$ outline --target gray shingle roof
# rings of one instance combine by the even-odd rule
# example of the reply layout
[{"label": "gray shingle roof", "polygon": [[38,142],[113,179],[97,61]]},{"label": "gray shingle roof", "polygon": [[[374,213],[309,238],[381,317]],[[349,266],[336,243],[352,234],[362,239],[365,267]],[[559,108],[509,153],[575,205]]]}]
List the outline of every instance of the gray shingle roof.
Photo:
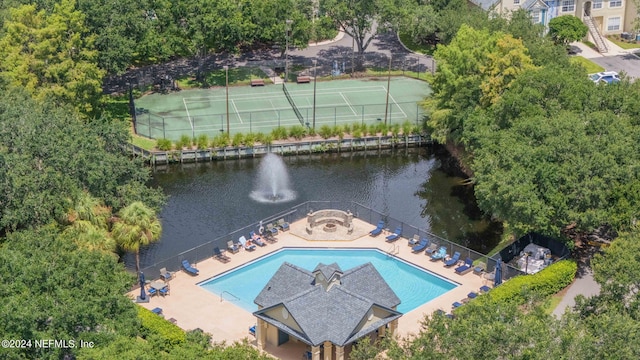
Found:
[{"label": "gray shingle roof", "polygon": [[317,271],[320,271],[326,279],[330,279],[331,277],[336,271],[342,274],[342,270],[337,263],[334,262],[334,263],[327,265],[320,263],[316,266],[316,268],[311,272],[314,273]]},{"label": "gray shingle roof", "polygon": [[[342,274],[342,284],[333,286],[328,291],[322,286],[315,286],[313,274],[294,265],[285,262],[263,289],[254,302],[263,308],[253,314],[254,315],[314,346],[330,341],[340,347],[349,343],[403,315],[391,308],[400,304],[400,300],[386,283],[372,264],[368,263],[348,270]],[[302,329],[301,333],[266,315],[269,310],[279,306],[285,306],[291,316]],[[374,307],[387,311],[390,315],[356,332],[358,326]],[[320,270],[329,279],[338,268],[337,264],[326,265],[320,264],[314,271]]]},{"label": "gray shingle roof", "polygon": [[484,10],[487,11],[491,10],[500,0],[471,0],[474,4],[478,6]]}]

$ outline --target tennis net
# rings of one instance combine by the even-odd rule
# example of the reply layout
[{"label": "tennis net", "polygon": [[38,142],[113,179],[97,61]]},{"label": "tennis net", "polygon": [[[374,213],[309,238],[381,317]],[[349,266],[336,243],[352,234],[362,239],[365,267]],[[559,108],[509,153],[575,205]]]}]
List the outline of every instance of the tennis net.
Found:
[{"label": "tennis net", "polygon": [[295,104],[286,87],[285,83],[283,83],[283,91],[287,99],[292,107],[302,126],[304,126],[305,125],[303,116],[301,114],[299,110]]}]

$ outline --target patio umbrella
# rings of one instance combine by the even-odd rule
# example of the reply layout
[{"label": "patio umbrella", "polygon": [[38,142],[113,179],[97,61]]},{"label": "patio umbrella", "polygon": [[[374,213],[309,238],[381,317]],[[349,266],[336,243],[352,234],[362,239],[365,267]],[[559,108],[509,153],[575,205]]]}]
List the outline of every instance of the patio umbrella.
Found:
[{"label": "patio umbrella", "polygon": [[140,283],[140,287],[141,291],[140,294],[140,298],[141,300],[145,300],[146,299],[145,288],[145,278],[143,272],[140,272],[140,277],[139,275]]},{"label": "patio umbrella", "polygon": [[496,262],[495,272],[494,283],[494,287],[500,285],[502,282],[502,263],[501,258],[498,258]]}]

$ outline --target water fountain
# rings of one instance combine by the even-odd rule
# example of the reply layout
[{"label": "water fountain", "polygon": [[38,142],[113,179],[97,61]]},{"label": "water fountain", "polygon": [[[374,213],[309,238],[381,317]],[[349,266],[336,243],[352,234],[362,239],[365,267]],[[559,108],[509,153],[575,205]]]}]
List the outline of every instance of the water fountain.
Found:
[{"label": "water fountain", "polygon": [[287,169],[281,157],[272,153],[268,153],[261,161],[255,183],[254,190],[250,193],[250,197],[257,202],[266,203],[281,203],[291,201],[296,198],[296,192],[291,189],[289,181],[289,177]]}]

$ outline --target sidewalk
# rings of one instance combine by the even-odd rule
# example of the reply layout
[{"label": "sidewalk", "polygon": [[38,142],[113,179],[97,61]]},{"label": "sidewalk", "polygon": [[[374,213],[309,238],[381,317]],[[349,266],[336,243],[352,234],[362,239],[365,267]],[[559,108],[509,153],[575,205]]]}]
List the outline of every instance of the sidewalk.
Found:
[{"label": "sidewalk", "polygon": [[609,40],[605,38],[604,39],[609,50],[607,53],[602,54],[581,42],[574,42],[570,44],[575,50],[577,47],[576,55],[584,57],[588,59],[599,58],[609,56],[626,55],[631,51],[623,49],[614,43]]},{"label": "sidewalk", "polygon": [[588,298],[598,294],[600,291],[600,286],[593,278],[593,274],[591,268],[584,268],[585,273],[580,277],[576,277],[573,283],[569,286],[568,290],[556,308],[554,309],[553,314],[559,319],[569,307],[570,312],[575,304],[575,297],[578,295],[582,295]]}]

